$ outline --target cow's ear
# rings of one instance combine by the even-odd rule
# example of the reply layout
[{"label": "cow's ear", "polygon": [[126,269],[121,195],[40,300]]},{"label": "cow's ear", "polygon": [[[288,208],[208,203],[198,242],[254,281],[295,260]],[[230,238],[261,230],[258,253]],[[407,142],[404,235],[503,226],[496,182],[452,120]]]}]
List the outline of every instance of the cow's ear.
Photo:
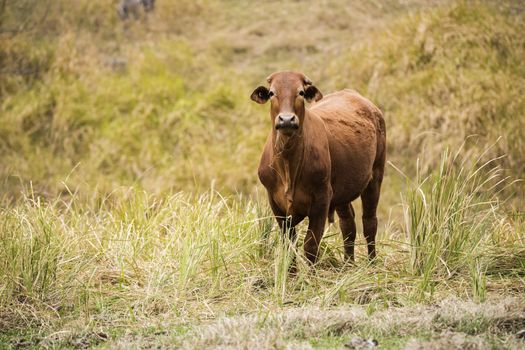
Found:
[{"label": "cow's ear", "polygon": [[315,102],[320,100],[323,96],[321,92],[313,85],[309,85],[305,90],[304,94],[304,98],[309,102]]},{"label": "cow's ear", "polygon": [[269,98],[270,97],[268,88],[267,88],[263,86],[259,86],[252,92],[251,97],[252,100],[260,104],[263,104],[267,102]]}]

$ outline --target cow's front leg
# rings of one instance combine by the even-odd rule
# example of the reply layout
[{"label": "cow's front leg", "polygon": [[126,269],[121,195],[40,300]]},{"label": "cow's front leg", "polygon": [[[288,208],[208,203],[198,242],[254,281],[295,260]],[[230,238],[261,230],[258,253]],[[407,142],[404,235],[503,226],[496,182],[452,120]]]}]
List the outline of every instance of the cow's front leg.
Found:
[{"label": "cow's front leg", "polygon": [[330,196],[322,196],[313,203],[310,209],[308,230],[305,237],[304,246],[305,255],[309,262],[313,264],[315,263],[318,257],[319,248],[320,242],[323,236],[325,224],[327,219],[329,206],[329,200]]},{"label": "cow's front leg", "polygon": [[291,242],[295,242],[296,237],[295,226],[302,220],[297,220],[297,218],[293,219],[291,215],[287,215],[285,211],[280,208],[272,198],[271,194],[269,194],[269,200],[270,206],[278,224],[281,231],[281,238],[283,239],[287,236]]},{"label": "cow's front leg", "polygon": [[[269,198],[270,205],[273,212],[278,223],[281,233],[281,237],[282,241],[287,248],[291,247],[293,252],[295,249],[296,237],[296,231],[295,226],[299,223],[305,218],[301,215],[286,215],[284,211],[280,209],[270,195]],[[292,253],[291,259],[289,267],[289,272],[294,275],[297,271],[296,258],[295,253]]]},{"label": "cow's front leg", "polygon": [[281,220],[279,224],[281,229],[281,238],[284,244],[287,249],[291,248],[291,252],[290,263],[288,270],[292,275],[297,274],[297,269],[295,249],[296,240],[297,236],[295,226],[305,217],[299,216],[288,216],[285,220]]}]

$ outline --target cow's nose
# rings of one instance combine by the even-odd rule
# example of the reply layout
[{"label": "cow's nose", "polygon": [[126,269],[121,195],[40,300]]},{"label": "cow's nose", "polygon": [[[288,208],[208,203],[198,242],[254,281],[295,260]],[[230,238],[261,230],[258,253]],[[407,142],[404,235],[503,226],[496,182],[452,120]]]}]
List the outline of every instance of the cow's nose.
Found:
[{"label": "cow's nose", "polygon": [[291,114],[292,115],[278,115],[275,127],[277,130],[282,129],[298,129],[299,125],[298,123],[298,119],[296,116]]}]

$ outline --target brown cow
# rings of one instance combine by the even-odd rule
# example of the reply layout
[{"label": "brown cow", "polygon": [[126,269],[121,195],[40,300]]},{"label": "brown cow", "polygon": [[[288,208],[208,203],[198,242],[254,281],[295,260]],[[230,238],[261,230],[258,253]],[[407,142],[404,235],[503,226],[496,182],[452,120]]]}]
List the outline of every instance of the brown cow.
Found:
[{"label": "brown cow", "polygon": [[[296,237],[295,226],[308,216],[309,222],[304,244],[305,255],[313,264],[316,260],[327,217],[333,222],[334,209],[340,218],[340,226],[343,235],[346,260],[354,261],[354,243],[356,234],[355,215],[351,202],[361,196],[363,208],[363,226],[370,260],[376,256],[375,239],[377,228],[376,212],[384,170],[386,147],[386,135],[385,124],[381,111],[374,105],[355,91],[345,89],[323,97],[321,93],[303,73],[285,71],[275,73],[267,78],[269,88],[260,85],[251,95],[251,99],[260,104],[271,101],[270,115],[272,124],[258,169],[259,179],[267,190],[271,208],[284,235],[287,231],[293,243]],[[305,102],[316,102],[309,108],[305,108]]]}]

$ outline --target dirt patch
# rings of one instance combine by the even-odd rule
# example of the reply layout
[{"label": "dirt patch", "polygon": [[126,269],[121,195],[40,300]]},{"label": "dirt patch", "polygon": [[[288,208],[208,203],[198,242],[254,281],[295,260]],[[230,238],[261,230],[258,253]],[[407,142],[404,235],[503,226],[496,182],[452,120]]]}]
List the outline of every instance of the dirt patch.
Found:
[{"label": "dirt patch", "polygon": [[515,334],[524,329],[525,329],[525,311],[524,315],[515,317],[504,317],[496,319],[492,327],[494,333],[499,332],[506,333]]}]

